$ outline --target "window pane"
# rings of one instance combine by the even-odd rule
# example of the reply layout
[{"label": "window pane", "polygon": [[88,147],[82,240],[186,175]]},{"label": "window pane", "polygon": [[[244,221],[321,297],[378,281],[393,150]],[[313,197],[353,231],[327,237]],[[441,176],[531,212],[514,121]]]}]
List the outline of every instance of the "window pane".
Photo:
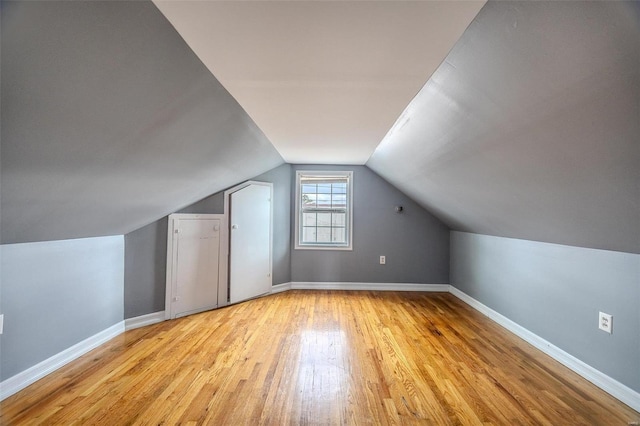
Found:
[{"label": "window pane", "polygon": [[316,199],[317,195],[315,194],[302,194],[301,197],[301,204],[304,208],[313,207],[311,208],[316,207]]},{"label": "window pane", "polygon": [[303,238],[302,242],[305,243],[316,242],[316,228],[314,227],[304,227],[303,230]]},{"label": "window pane", "polygon": [[302,188],[301,192],[304,193],[316,193],[316,184],[302,184]]},{"label": "window pane", "polygon": [[340,171],[330,172],[321,171],[317,173],[309,172],[296,172],[298,187],[298,199],[296,203],[296,219],[299,223],[296,232],[299,236],[295,248],[307,248],[311,247],[328,248],[333,247],[351,249],[350,233],[352,200],[350,191],[353,173]]},{"label": "window pane", "polygon": [[332,207],[335,208],[346,208],[346,194],[333,194],[332,197]]},{"label": "window pane", "polygon": [[344,213],[333,213],[332,216],[332,226],[343,227],[345,227],[346,223],[346,214]]},{"label": "window pane", "polygon": [[331,213],[318,213],[317,216],[317,225],[320,226],[331,226]]},{"label": "window pane", "polygon": [[317,207],[320,208],[330,208],[331,206],[331,195],[329,194],[318,194],[317,197]]},{"label": "window pane", "polygon": [[318,184],[317,187],[318,188],[317,191],[319,193],[324,193],[328,194],[331,193],[331,184]]},{"label": "window pane", "polygon": [[346,194],[346,183],[334,183],[332,186],[332,192],[335,194],[339,193],[344,194]]},{"label": "window pane", "polygon": [[315,226],[316,224],[316,213],[303,213],[303,226]]},{"label": "window pane", "polygon": [[332,228],[332,242],[337,243],[345,243],[346,241],[346,235],[345,228]]},{"label": "window pane", "polygon": [[331,241],[331,228],[329,227],[318,227],[317,230],[317,242],[322,243],[330,243]]}]

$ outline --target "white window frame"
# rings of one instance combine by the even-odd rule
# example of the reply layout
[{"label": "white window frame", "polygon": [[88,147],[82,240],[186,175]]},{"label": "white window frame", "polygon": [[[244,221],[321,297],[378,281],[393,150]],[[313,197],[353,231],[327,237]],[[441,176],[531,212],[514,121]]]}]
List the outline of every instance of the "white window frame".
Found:
[{"label": "white window frame", "polygon": [[[302,170],[296,170],[295,214],[295,249],[308,250],[353,250],[353,171],[324,171]],[[301,179],[304,177],[338,177],[347,179],[347,189],[346,226],[347,244],[342,245],[329,243],[319,244],[315,244],[311,243],[301,244],[301,226],[302,222],[301,217]]]}]

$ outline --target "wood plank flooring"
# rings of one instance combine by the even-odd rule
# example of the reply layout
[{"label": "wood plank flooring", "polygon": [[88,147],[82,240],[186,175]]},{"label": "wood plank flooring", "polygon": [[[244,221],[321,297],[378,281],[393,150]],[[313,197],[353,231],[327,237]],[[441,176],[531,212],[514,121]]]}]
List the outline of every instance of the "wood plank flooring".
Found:
[{"label": "wood plank flooring", "polygon": [[489,320],[449,294],[440,293],[321,291],[289,291],[209,312],[129,331],[0,403],[0,423],[6,425],[88,425],[171,425],[175,424],[248,425],[426,424],[431,425],[624,425],[640,420],[639,414]]}]

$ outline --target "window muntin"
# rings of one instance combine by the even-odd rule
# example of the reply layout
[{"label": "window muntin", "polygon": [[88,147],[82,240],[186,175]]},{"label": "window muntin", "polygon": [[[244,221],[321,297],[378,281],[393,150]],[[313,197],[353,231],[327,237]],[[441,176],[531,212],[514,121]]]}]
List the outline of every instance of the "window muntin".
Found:
[{"label": "window muntin", "polygon": [[297,171],[296,221],[296,248],[302,248],[351,249],[351,196],[352,172],[319,172]]}]

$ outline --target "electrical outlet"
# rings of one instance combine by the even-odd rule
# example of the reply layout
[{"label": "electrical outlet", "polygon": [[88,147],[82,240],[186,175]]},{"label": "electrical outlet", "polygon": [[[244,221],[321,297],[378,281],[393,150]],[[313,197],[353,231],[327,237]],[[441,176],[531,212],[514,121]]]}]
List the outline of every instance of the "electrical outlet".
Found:
[{"label": "electrical outlet", "polygon": [[612,315],[601,312],[599,312],[599,329],[604,331],[610,334],[612,333]]},{"label": "electrical outlet", "polygon": [[380,259],[379,261],[381,265],[387,264],[386,263],[386,258],[383,254],[381,257],[380,255]]},{"label": "electrical outlet", "polygon": [[3,334],[3,326],[4,314],[0,314],[0,335]]}]

